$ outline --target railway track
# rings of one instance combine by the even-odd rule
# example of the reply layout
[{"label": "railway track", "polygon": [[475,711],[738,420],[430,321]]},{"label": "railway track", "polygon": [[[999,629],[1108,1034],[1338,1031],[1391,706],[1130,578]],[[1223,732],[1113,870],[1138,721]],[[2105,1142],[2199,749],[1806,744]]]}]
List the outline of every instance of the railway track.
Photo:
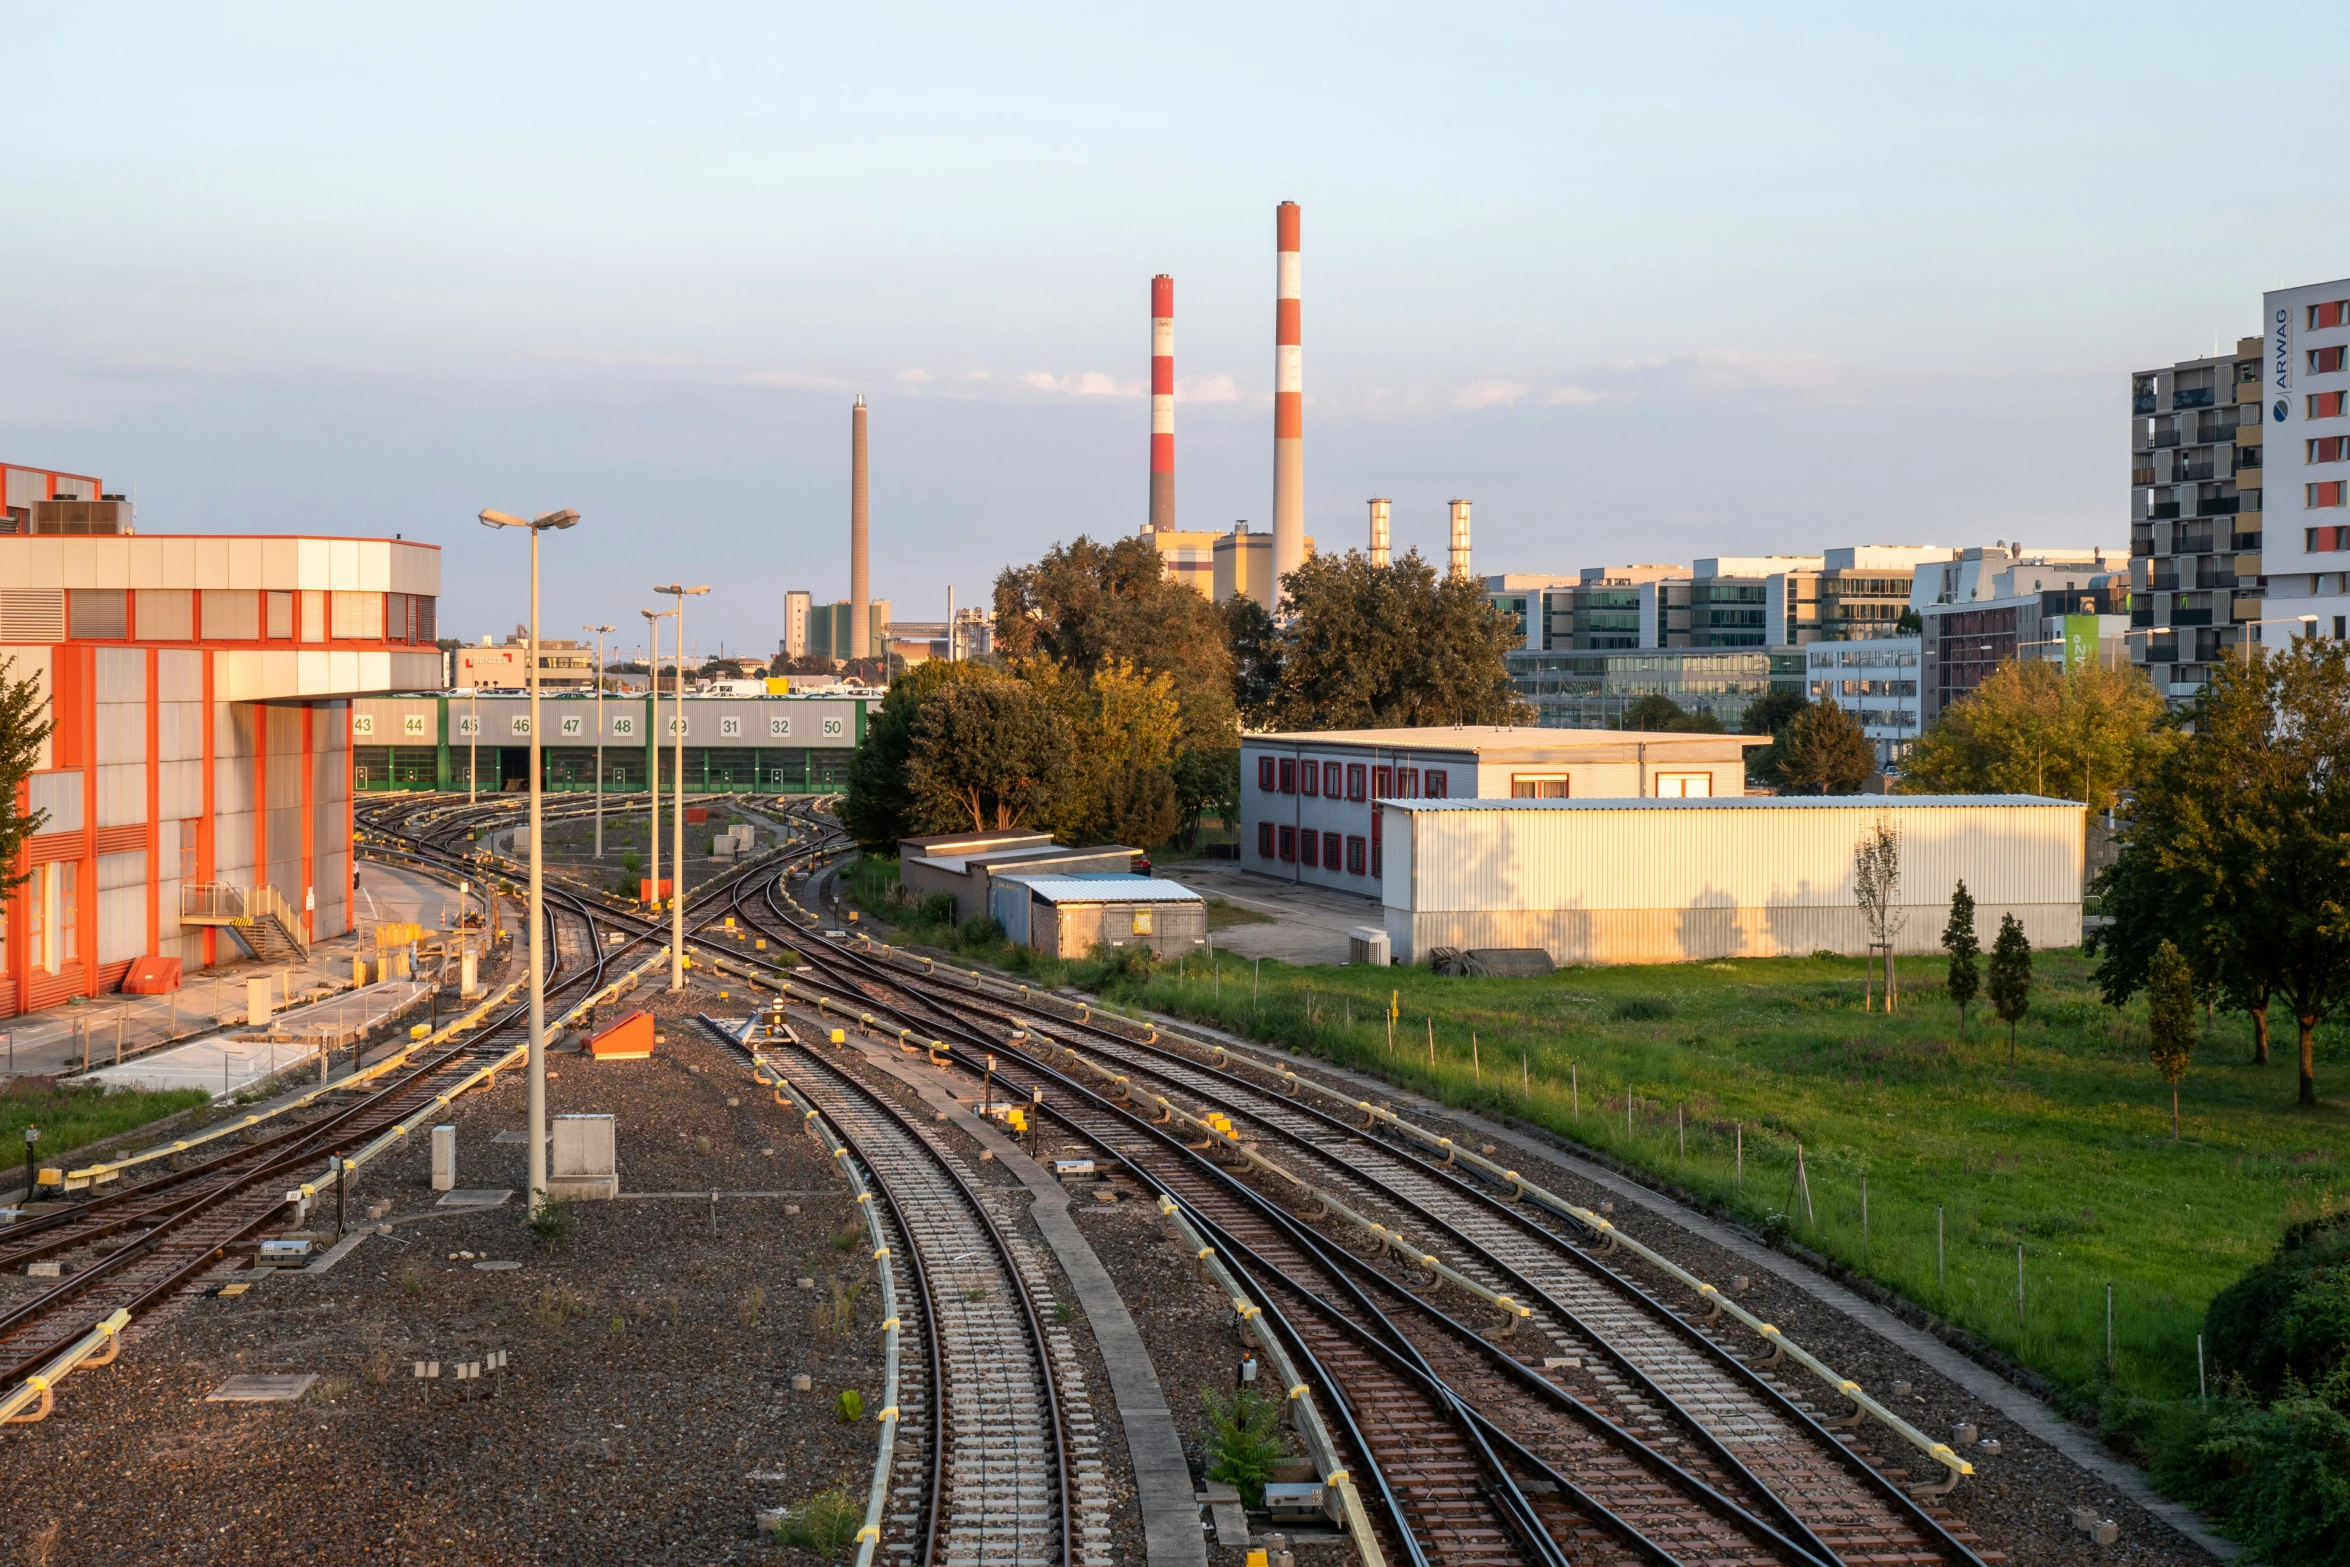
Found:
[{"label": "railway track", "polygon": [[1129,1165],[1256,1260],[1251,1272],[1346,1399],[1386,1482],[1393,1523],[1449,1560],[1544,1559],[1575,1541],[1573,1559],[1788,1561],[1978,1562],[1958,1521],[1921,1506],[1797,1402],[1626,1277],[1562,1234],[1426,1160],[1228,1071],[1084,1025],[1055,1023],[1052,1033],[1108,1060],[1134,1089],[1149,1083],[1223,1112],[1317,1188],[1419,1233],[1460,1273],[1532,1305],[1541,1369],[1423,1301],[1408,1283],[1328,1242],[1269,1195],[1196,1157],[1182,1160],[1146,1120],[1063,1072],[1002,999],[940,979],[889,970],[797,926],[772,901],[751,923],[795,947],[840,995],[997,1058],[1008,1084],[1052,1088],[1051,1109],[1074,1131]]},{"label": "railway track", "polygon": [[[1077,1416],[1091,1425],[1072,1345],[1045,1325],[1054,1305],[1049,1277],[1031,1247],[1014,1233],[1015,1205],[967,1180],[934,1132],[816,1053],[787,1048],[787,1081],[836,1129],[886,1198],[892,1255],[910,1258],[926,1355],[912,1376],[901,1367],[899,1428],[924,1431],[926,1450],[899,1451],[880,1549],[919,1567],[1064,1567],[1093,1555],[1077,1551],[1073,1536],[1091,1527],[1107,1539],[1109,1500],[1096,1470],[1079,1484],[1078,1512],[1071,1513],[1071,1434],[1064,1425],[1063,1386],[1077,1378]],[[900,1298],[901,1333],[913,1302]]]}]

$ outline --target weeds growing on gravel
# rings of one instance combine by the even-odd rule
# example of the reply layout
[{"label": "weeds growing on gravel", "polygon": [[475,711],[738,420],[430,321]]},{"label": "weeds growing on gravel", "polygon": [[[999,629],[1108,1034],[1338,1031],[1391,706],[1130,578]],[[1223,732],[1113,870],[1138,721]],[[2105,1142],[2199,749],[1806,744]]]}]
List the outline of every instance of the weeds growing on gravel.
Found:
[{"label": "weeds growing on gravel", "polygon": [[864,1412],[864,1403],[861,1393],[854,1389],[844,1389],[838,1395],[835,1402],[836,1417],[842,1424],[852,1424],[861,1420]]},{"label": "weeds growing on gravel", "polygon": [[836,1486],[812,1496],[800,1506],[771,1517],[769,1527],[776,1544],[806,1548],[823,1556],[837,1556],[853,1544],[863,1523],[863,1514],[844,1486]]},{"label": "weeds growing on gravel", "polygon": [[542,1249],[551,1250],[569,1238],[572,1226],[571,1203],[566,1199],[546,1199],[526,1221],[526,1226]]},{"label": "weeds growing on gravel", "polygon": [[746,1296],[737,1302],[737,1317],[739,1325],[755,1329],[759,1324],[765,1301],[765,1292],[763,1286],[753,1286]]},{"label": "weeds growing on gravel", "polygon": [[422,1293],[427,1276],[427,1270],[419,1260],[411,1259],[402,1264],[397,1275],[398,1286],[404,1295],[415,1297]]},{"label": "weeds growing on gravel", "polygon": [[555,1329],[584,1314],[588,1307],[588,1302],[572,1290],[564,1289],[542,1289],[529,1311],[531,1320],[542,1328]]}]

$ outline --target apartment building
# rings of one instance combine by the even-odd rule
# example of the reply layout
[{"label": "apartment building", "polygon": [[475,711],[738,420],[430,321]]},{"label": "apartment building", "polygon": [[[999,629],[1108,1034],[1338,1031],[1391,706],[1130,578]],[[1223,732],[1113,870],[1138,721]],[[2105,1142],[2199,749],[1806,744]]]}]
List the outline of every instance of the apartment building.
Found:
[{"label": "apartment building", "polygon": [[[2258,357],[2249,424],[2236,430],[2237,452],[2257,460],[2238,464],[2238,494],[2266,495],[2280,522],[2272,538],[2255,533],[2250,548],[2259,550],[2252,571],[2265,573],[2265,609],[2255,613],[2271,621],[2263,641],[2299,634],[2295,621],[2312,616],[2317,635],[2350,638],[2350,279],[2266,292]],[[2270,468],[2278,470],[2275,484],[2259,488],[2260,477]],[[2246,507],[2259,514],[2257,498]]]},{"label": "apartment building", "polygon": [[2129,637],[2131,592],[2114,574],[2100,574],[2100,585],[2025,591],[1986,600],[1928,606],[1922,611],[1921,722],[1930,726],[1946,708],[1975,689],[1999,665],[2011,659],[2060,661],[2069,665],[2090,659],[2116,666],[2133,655],[2125,646],[2143,639]]},{"label": "apartment building", "polygon": [[[2131,385],[2131,658],[2147,670],[2157,689],[2176,699],[2190,697],[2201,687],[2211,662],[2229,655],[2264,616],[2262,493],[2263,338],[2239,339],[2232,352],[2135,373]],[[2324,291],[2312,289],[2267,296],[2274,301]],[[2301,584],[2304,598],[2317,596],[2305,570]]]}]

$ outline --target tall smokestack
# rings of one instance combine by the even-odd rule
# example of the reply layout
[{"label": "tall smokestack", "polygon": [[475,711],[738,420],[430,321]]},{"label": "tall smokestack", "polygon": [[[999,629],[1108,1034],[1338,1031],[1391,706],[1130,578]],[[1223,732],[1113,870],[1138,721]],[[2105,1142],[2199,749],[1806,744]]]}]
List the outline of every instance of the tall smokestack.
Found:
[{"label": "tall smokestack", "polygon": [[1374,498],[1369,501],[1369,563],[1375,567],[1385,567],[1391,564],[1390,527],[1391,502],[1388,498]]},{"label": "tall smokestack", "polygon": [[868,459],[867,408],[861,393],[856,399],[852,412],[852,466],[850,596],[852,622],[849,633],[850,656],[860,659],[872,657],[870,624]]},{"label": "tall smokestack", "polygon": [[1466,579],[1471,576],[1471,501],[1464,499],[1455,499],[1449,502],[1450,518],[1449,570],[1452,577]]},{"label": "tall smokestack", "polygon": [[1302,356],[1300,258],[1300,209],[1295,202],[1282,202],[1277,209],[1278,282],[1277,287],[1274,492],[1273,501],[1273,597],[1279,601],[1279,578],[1300,568],[1304,558],[1302,441]]},{"label": "tall smokestack", "polygon": [[1154,533],[1175,530],[1174,468],[1173,283],[1170,275],[1158,274],[1151,281],[1152,345],[1151,372],[1151,427],[1149,485],[1149,524]]}]

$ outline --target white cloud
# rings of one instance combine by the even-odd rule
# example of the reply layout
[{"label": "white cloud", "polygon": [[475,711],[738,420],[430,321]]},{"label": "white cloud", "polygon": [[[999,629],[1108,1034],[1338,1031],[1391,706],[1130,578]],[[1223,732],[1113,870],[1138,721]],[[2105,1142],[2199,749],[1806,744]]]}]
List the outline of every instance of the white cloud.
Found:
[{"label": "white cloud", "polygon": [[1236,402],[1242,399],[1235,378],[1227,374],[1214,374],[1185,381],[1178,381],[1176,395],[1179,402],[1217,403]]},{"label": "white cloud", "polygon": [[1453,397],[1454,406],[1469,409],[1483,408],[1497,405],[1511,406],[1529,390],[1519,383],[1501,380],[1485,380],[1464,387]]},{"label": "white cloud", "polygon": [[1081,397],[1140,397],[1144,395],[1145,384],[1140,378],[1121,381],[1107,373],[1095,371],[1078,372],[1057,377],[1048,372],[1032,371],[1019,377],[1021,384],[1037,390]]},{"label": "white cloud", "polygon": [[895,378],[902,385],[917,386],[930,382],[933,378],[929,371],[917,367],[897,371]]}]

